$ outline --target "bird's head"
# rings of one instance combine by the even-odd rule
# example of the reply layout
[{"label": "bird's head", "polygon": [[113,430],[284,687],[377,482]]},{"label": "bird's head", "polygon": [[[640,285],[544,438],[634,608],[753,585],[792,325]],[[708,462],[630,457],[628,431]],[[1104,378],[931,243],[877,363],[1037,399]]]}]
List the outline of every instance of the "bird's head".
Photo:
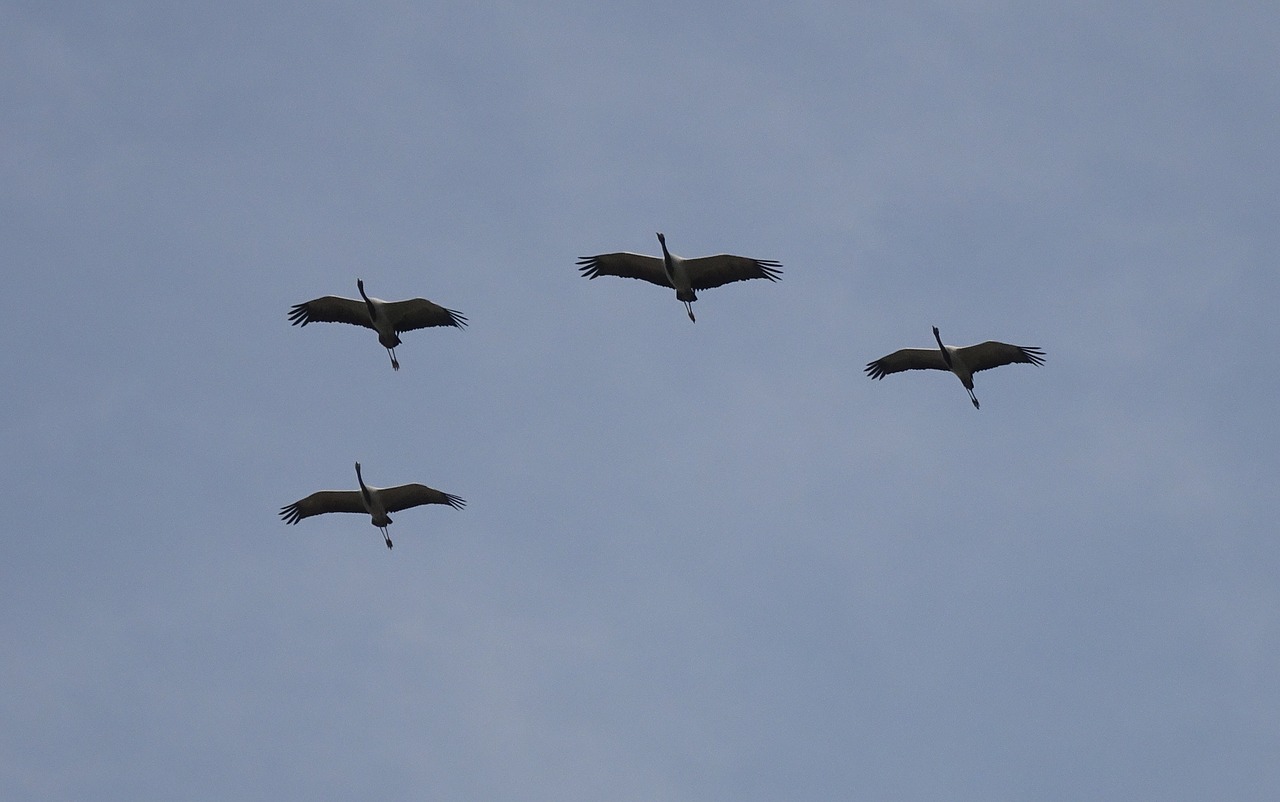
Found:
[{"label": "bird's head", "polygon": [[663,233],[657,231],[656,235],[661,244],[665,245],[665,237]]}]

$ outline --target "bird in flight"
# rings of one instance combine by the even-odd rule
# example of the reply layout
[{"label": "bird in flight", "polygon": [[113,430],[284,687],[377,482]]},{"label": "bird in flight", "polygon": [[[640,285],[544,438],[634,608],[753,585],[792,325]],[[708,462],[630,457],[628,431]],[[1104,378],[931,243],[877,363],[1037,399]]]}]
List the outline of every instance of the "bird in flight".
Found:
[{"label": "bird in flight", "polygon": [[656,233],[663,252],[662,258],[626,252],[603,254],[579,258],[577,263],[582,275],[589,279],[604,275],[645,280],[656,285],[675,289],[677,300],[684,302],[690,320],[697,322],[690,304],[697,299],[696,291],[709,289],[733,282],[761,278],[778,281],[782,272],[780,262],[725,254],[687,259],[675,255],[668,250],[664,233]]},{"label": "bird in flight", "polygon": [[365,292],[363,281],[358,278],[357,286],[363,301],[335,296],[326,296],[293,306],[288,314],[292,325],[304,326],[313,322],[337,322],[367,327],[377,332],[380,344],[389,352],[393,369],[398,371],[400,367],[394,349],[401,344],[400,333],[423,328],[442,326],[465,327],[467,321],[463,315],[422,298],[390,302],[368,296]]},{"label": "bird in flight", "polygon": [[356,462],[355,466],[359,487],[359,491],[318,491],[281,509],[280,516],[287,524],[296,524],[304,518],[327,513],[368,513],[371,517],[371,523],[381,531],[388,549],[394,547],[386,528],[393,522],[388,514],[426,504],[446,504],[456,509],[462,509],[466,502],[457,496],[415,483],[386,488],[380,488],[367,485],[363,481],[360,462]]},{"label": "bird in flight", "polygon": [[881,379],[886,375],[908,370],[927,369],[950,371],[958,377],[968,392],[975,409],[981,408],[973,390],[973,373],[1009,364],[1024,363],[1038,366],[1043,364],[1044,354],[1040,348],[1020,346],[994,341],[990,341],[963,347],[945,346],[935,325],[933,331],[938,347],[934,349],[906,348],[897,351],[867,364],[865,371],[868,376],[874,379]]}]

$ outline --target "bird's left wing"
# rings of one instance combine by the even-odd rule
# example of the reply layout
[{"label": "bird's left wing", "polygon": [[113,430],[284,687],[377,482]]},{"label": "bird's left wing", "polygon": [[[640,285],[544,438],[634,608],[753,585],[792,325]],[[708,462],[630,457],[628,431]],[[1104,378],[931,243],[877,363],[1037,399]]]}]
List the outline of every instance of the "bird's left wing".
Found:
[{"label": "bird's left wing", "polygon": [[969,368],[975,372],[1015,363],[1023,363],[1035,365],[1043,365],[1044,353],[1040,348],[1019,346],[995,341],[987,341],[959,349],[959,354]]},{"label": "bird's left wing", "polygon": [[430,327],[443,326],[465,327],[467,318],[456,311],[445,308],[426,299],[416,298],[414,299],[386,303],[384,307],[397,332],[402,332]]},{"label": "bird's left wing", "polygon": [[319,491],[281,509],[280,515],[287,524],[296,524],[302,519],[316,515],[333,512],[362,513],[366,511],[357,491]]},{"label": "bird's left wing", "polygon": [[579,258],[576,264],[584,277],[591,279],[601,275],[605,275],[643,280],[661,286],[671,288],[672,286],[668,279],[661,258],[627,252],[621,252]]},{"label": "bird's left wing", "polygon": [[705,290],[738,281],[761,278],[778,281],[781,275],[781,263],[773,260],[762,260],[726,254],[712,256],[686,259],[684,263],[689,274],[691,285],[695,290]]},{"label": "bird's left wing", "polygon": [[304,326],[312,322],[338,322],[362,326],[371,328],[366,304],[361,300],[356,300],[335,296],[326,296],[304,303],[293,305],[288,316],[292,324]]},{"label": "bird's left wing", "polygon": [[459,497],[419,484],[414,483],[384,489],[380,491],[387,512],[394,512],[425,504],[446,504],[456,509],[464,508],[466,502]]}]

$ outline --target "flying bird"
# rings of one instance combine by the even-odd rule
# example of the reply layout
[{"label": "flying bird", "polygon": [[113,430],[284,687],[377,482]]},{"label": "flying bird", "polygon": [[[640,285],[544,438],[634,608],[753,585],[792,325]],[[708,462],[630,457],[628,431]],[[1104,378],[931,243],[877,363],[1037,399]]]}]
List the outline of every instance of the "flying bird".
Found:
[{"label": "flying bird", "polygon": [[933,332],[938,345],[937,349],[906,348],[900,350],[867,364],[865,371],[868,376],[874,379],[881,379],[886,375],[908,370],[929,369],[950,371],[958,377],[968,392],[974,407],[979,409],[979,402],[974,394],[973,373],[1013,363],[1025,363],[1039,366],[1043,364],[1044,354],[1040,348],[1019,346],[993,341],[962,347],[947,346],[942,343],[938,328],[934,325]]},{"label": "flying bird", "polygon": [[319,491],[281,509],[280,514],[285,523],[294,524],[307,517],[331,512],[366,513],[371,516],[371,523],[381,531],[388,549],[394,547],[386,528],[393,522],[388,514],[424,504],[446,504],[456,509],[462,509],[466,502],[457,496],[416,483],[387,488],[370,487],[363,482],[360,465],[357,461],[355,468],[360,489],[356,491]]},{"label": "flying bird", "polygon": [[326,296],[293,306],[288,314],[292,325],[304,326],[313,322],[338,322],[367,327],[377,332],[380,344],[389,352],[393,369],[398,371],[400,367],[394,349],[402,343],[399,334],[407,331],[438,326],[451,326],[462,328],[466,325],[466,318],[459,313],[421,298],[390,302],[368,296],[365,292],[362,280],[357,279],[357,286],[363,301],[335,296]]},{"label": "flying bird", "polygon": [[669,253],[663,233],[656,233],[664,254],[661,258],[627,252],[604,254],[579,258],[577,263],[582,275],[589,279],[604,275],[644,280],[657,285],[675,289],[677,299],[685,304],[690,320],[697,322],[690,304],[698,299],[695,291],[709,289],[737,281],[760,278],[778,282],[781,272],[779,262],[725,254],[687,259]]}]

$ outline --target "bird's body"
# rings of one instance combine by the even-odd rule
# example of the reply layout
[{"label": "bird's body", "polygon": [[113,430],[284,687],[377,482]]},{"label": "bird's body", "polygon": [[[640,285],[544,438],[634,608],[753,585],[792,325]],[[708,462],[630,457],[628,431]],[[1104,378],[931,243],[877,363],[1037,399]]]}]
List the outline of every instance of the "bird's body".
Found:
[{"label": "bird's body", "polygon": [[1039,348],[1019,346],[993,341],[962,347],[947,346],[942,343],[939,331],[935,325],[933,332],[939,348],[933,349],[908,348],[900,350],[867,364],[865,371],[872,379],[881,379],[886,375],[907,370],[930,369],[949,371],[958,377],[968,392],[975,408],[981,408],[974,392],[973,374],[979,371],[1014,363],[1023,363],[1037,365],[1043,365],[1044,353]]},{"label": "bird's body", "polygon": [[394,370],[400,370],[394,349],[401,344],[399,334],[406,331],[437,326],[465,327],[467,321],[463,315],[422,298],[391,302],[368,296],[365,292],[362,279],[357,284],[362,300],[333,296],[326,296],[292,306],[288,317],[293,325],[303,326],[313,322],[339,322],[371,328],[377,333],[380,344],[387,349]]},{"label": "bird's body", "polygon": [[781,263],[771,260],[761,260],[726,254],[688,259],[677,256],[669,251],[663,233],[657,233],[663,252],[662,258],[627,252],[613,253],[579,258],[577,264],[583,276],[590,279],[603,275],[638,279],[676,290],[676,298],[683,303],[692,322],[696,320],[690,304],[698,299],[695,291],[709,289],[737,281],[759,278],[777,281],[781,274]]},{"label": "bird's body", "polygon": [[370,515],[372,525],[380,530],[389,549],[393,546],[386,529],[392,522],[389,513],[427,504],[446,504],[456,509],[462,509],[466,502],[459,497],[419,484],[409,484],[386,488],[380,488],[367,485],[363,481],[360,462],[355,464],[359,487],[358,491],[319,491],[281,509],[280,516],[287,524],[296,524],[304,518],[331,512],[366,513]]}]

